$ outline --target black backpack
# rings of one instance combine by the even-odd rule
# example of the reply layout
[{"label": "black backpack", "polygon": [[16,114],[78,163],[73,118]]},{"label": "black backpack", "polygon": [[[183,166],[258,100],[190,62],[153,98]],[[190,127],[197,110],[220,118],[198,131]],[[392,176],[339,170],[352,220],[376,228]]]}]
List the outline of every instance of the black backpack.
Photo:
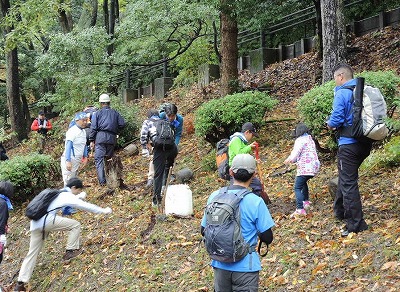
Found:
[{"label": "black backpack", "polygon": [[62,190],[57,189],[53,189],[47,188],[34,197],[33,199],[28,205],[25,211],[25,214],[29,219],[34,220],[38,220],[52,210],[47,211],[48,208],[50,204],[62,191]]},{"label": "black backpack", "polygon": [[220,191],[205,208],[206,224],[204,231],[204,238],[206,250],[211,258],[218,261],[230,263],[239,261],[244,258],[247,254],[255,251],[255,247],[249,245],[244,239],[241,227],[240,203],[244,196],[252,192],[246,189],[244,189],[236,193],[228,192],[228,188],[224,187]]},{"label": "black backpack", "polygon": [[155,135],[151,137],[153,147],[157,149],[168,150],[170,150],[174,147],[175,143],[175,132],[171,125],[169,121],[162,119],[158,119],[160,120],[154,120],[154,123],[156,127],[156,133]]}]

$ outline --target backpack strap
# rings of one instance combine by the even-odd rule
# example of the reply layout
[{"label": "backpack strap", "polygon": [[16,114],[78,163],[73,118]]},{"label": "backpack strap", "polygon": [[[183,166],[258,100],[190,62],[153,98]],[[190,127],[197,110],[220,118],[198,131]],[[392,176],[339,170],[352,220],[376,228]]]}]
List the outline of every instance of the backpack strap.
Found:
[{"label": "backpack strap", "polygon": [[[45,227],[47,218],[50,212],[64,208],[62,207],[58,207],[53,209],[52,209],[46,212],[46,214],[43,222],[42,233],[42,238],[44,241],[45,237]],[[61,192],[68,191],[65,188],[59,190],[59,195]],[[53,222],[54,225],[55,220],[55,216]]]},{"label": "backpack strap", "polygon": [[[338,129],[339,135],[344,137],[348,137],[352,138],[352,126],[346,125],[347,126],[343,126]],[[350,85],[352,86],[345,86],[341,88],[343,89],[347,89],[352,91],[352,93],[350,103],[353,104],[354,100],[354,92],[353,92],[356,86],[354,85]]]}]

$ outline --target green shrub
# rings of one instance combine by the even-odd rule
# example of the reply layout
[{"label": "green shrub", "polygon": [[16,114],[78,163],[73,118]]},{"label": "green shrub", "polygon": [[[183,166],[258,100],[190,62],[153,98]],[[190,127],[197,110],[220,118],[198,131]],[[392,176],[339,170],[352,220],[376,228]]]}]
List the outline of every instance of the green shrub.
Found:
[{"label": "green shrub", "polygon": [[13,183],[15,191],[15,203],[19,204],[34,197],[38,192],[47,187],[59,187],[59,183],[61,179],[61,171],[59,167],[59,161],[52,158],[52,156],[34,153],[27,156],[16,156],[6,161],[2,161],[0,164],[0,180],[9,180]]},{"label": "green shrub", "polygon": [[373,170],[376,168],[387,168],[396,167],[400,166],[400,136],[392,138],[389,142],[384,145],[383,149],[376,150],[371,152],[370,156],[366,158],[361,166],[360,170]]},{"label": "green shrub", "polygon": [[[332,110],[333,92],[335,85],[333,80],[314,88],[307,92],[298,102],[298,110],[301,118],[312,131],[313,135],[319,140],[326,132],[326,122]],[[356,75],[356,77],[360,76],[365,78],[367,84],[374,86],[379,88],[385,97],[388,109],[388,115],[391,115],[396,107],[398,106],[400,97],[398,89],[400,85],[400,77],[391,71],[384,71],[370,72],[366,71]],[[327,148],[332,149],[335,147],[336,143],[334,143],[334,135],[330,135],[330,141],[327,142]],[[389,120],[388,123],[389,126],[394,123]]]},{"label": "green shrub", "polygon": [[112,104],[111,102],[112,107],[118,111],[122,116],[125,119],[126,125],[119,135],[117,142],[118,147],[123,147],[127,143],[133,140],[137,136],[142,122],[138,120],[138,110],[137,106],[133,105],[129,105],[123,104],[122,100],[112,98]]},{"label": "green shrub", "polygon": [[279,101],[272,99],[266,92],[252,92],[248,91],[246,92],[238,93],[221,98],[212,100],[204,104],[195,111],[195,132],[197,136],[203,137],[207,141],[214,144],[222,138],[228,137],[236,131],[240,131],[242,125],[246,122],[252,122],[257,128],[264,124],[263,119],[266,112],[271,110]]}]

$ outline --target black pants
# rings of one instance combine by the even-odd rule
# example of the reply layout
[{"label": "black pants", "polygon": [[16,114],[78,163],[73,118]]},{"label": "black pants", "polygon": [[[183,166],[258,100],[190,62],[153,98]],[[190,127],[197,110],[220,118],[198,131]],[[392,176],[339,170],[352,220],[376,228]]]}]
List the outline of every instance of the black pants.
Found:
[{"label": "black pants", "polygon": [[178,153],[177,145],[174,145],[172,149],[168,150],[154,148],[153,161],[155,174],[154,172],[154,176],[153,202],[161,201],[161,190],[162,186],[166,184],[167,177],[169,169],[174,163],[176,157]]},{"label": "black pants", "polygon": [[370,153],[372,145],[371,143],[354,143],[356,144],[340,145],[337,156],[338,170],[339,175],[338,186],[336,196],[334,202],[334,208],[335,216],[339,219],[345,219],[347,228],[349,232],[356,232],[366,230],[368,227],[363,217],[362,207],[358,184],[358,168],[364,160]]}]

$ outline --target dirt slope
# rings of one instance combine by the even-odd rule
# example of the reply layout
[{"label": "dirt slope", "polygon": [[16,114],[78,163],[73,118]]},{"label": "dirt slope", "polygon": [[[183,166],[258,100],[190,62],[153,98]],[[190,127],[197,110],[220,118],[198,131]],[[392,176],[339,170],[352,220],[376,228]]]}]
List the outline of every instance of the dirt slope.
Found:
[{"label": "dirt slope", "polygon": [[[209,194],[214,190],[225,184],[215,173],[204,171],[201,166],[211,147],[198,139],[193,133],[193,110],[202,103],[218,95],[218,83],[203,89],[194,88],[188,91],[182,89],[172,92],[169,100],[175,102],[185,117],[185,129],[175,170],[189,167],[195,171],[195,178],[189,185],[193,193],[194,216],[188,219],[169,217],[164,221],[151,206],[150,193],[144,189],[148,162],[139,156],[123,157],[125,181],[131,186],[131,191],[119,190],[103,199],[98,199],[105,191],[97,186],[94,168],[88,168],[82,174],[86,179],[88,200],[102,206],[111,206],[115,212],[110,216],[92,215],[81,211],[72,216],[82,223],[82,244],[85,251],[83,255],[67,264],[62,262],[61,257],[64,251],[65,238],[58,234],[50,235],[40,257],[29,286],[32,291],[213,291],[212,270],[208,265],[209,259],[200,241],[199,228],[203,207]],[[332,199],[327,190],[327,182],[337,174],[334,159],[322,156],[322,169],[319,175],[310,181],[311,199],[313,203],[313,210],[306,218],[295,220],[288,218],[295,208],[293,191],[294,171],[278,176],[268,176],[277,171],[292,148],[293,140],[289,138],[290,129],[294,127],[294,121],[269,124],[260,131],[261,155],[265,186],[273,201],[269,208],[275,221],[274,241],[267,256],[263,260],[263,270],[260,276],[260,291],[395,291],[400,289],[400,227],[399,209],[400,177],[399,169],[386,170],[379,174],[361,173],[360,188],[363,198],[365,217],[370,226],[370,230],[344,239],[339,237],[339,231],[343,223],[334,220],[332,212]],[[321,65],[311,53],[296,59],[269,66],[265,71],[253,76],[242,74],[242,82],[246,88],[251,82],[269,82],[273,87],[271,92],[281,100],[280,107],[266,118],[297,117],[295,109],[296,99],[320,81],[316,73]],[[387,29],[353,41],[352,46],[359,48],[350,56],[350,63],[358,70],[380,70],[390,68],[400,73],[400,56],[399,49],[400,29]],[[0,282],[7,286],[16,281],[17,272],[28,249],[29,242],[28,221],[23,215],[23,208],[11,213],[10,223],[12,230],[9,236],[9,245],[0,270]],[[148,108],[158,106],[161,102],[142,98],[139,102],[144,114]],[[11,157],[14,150],[9,150]]]}]

